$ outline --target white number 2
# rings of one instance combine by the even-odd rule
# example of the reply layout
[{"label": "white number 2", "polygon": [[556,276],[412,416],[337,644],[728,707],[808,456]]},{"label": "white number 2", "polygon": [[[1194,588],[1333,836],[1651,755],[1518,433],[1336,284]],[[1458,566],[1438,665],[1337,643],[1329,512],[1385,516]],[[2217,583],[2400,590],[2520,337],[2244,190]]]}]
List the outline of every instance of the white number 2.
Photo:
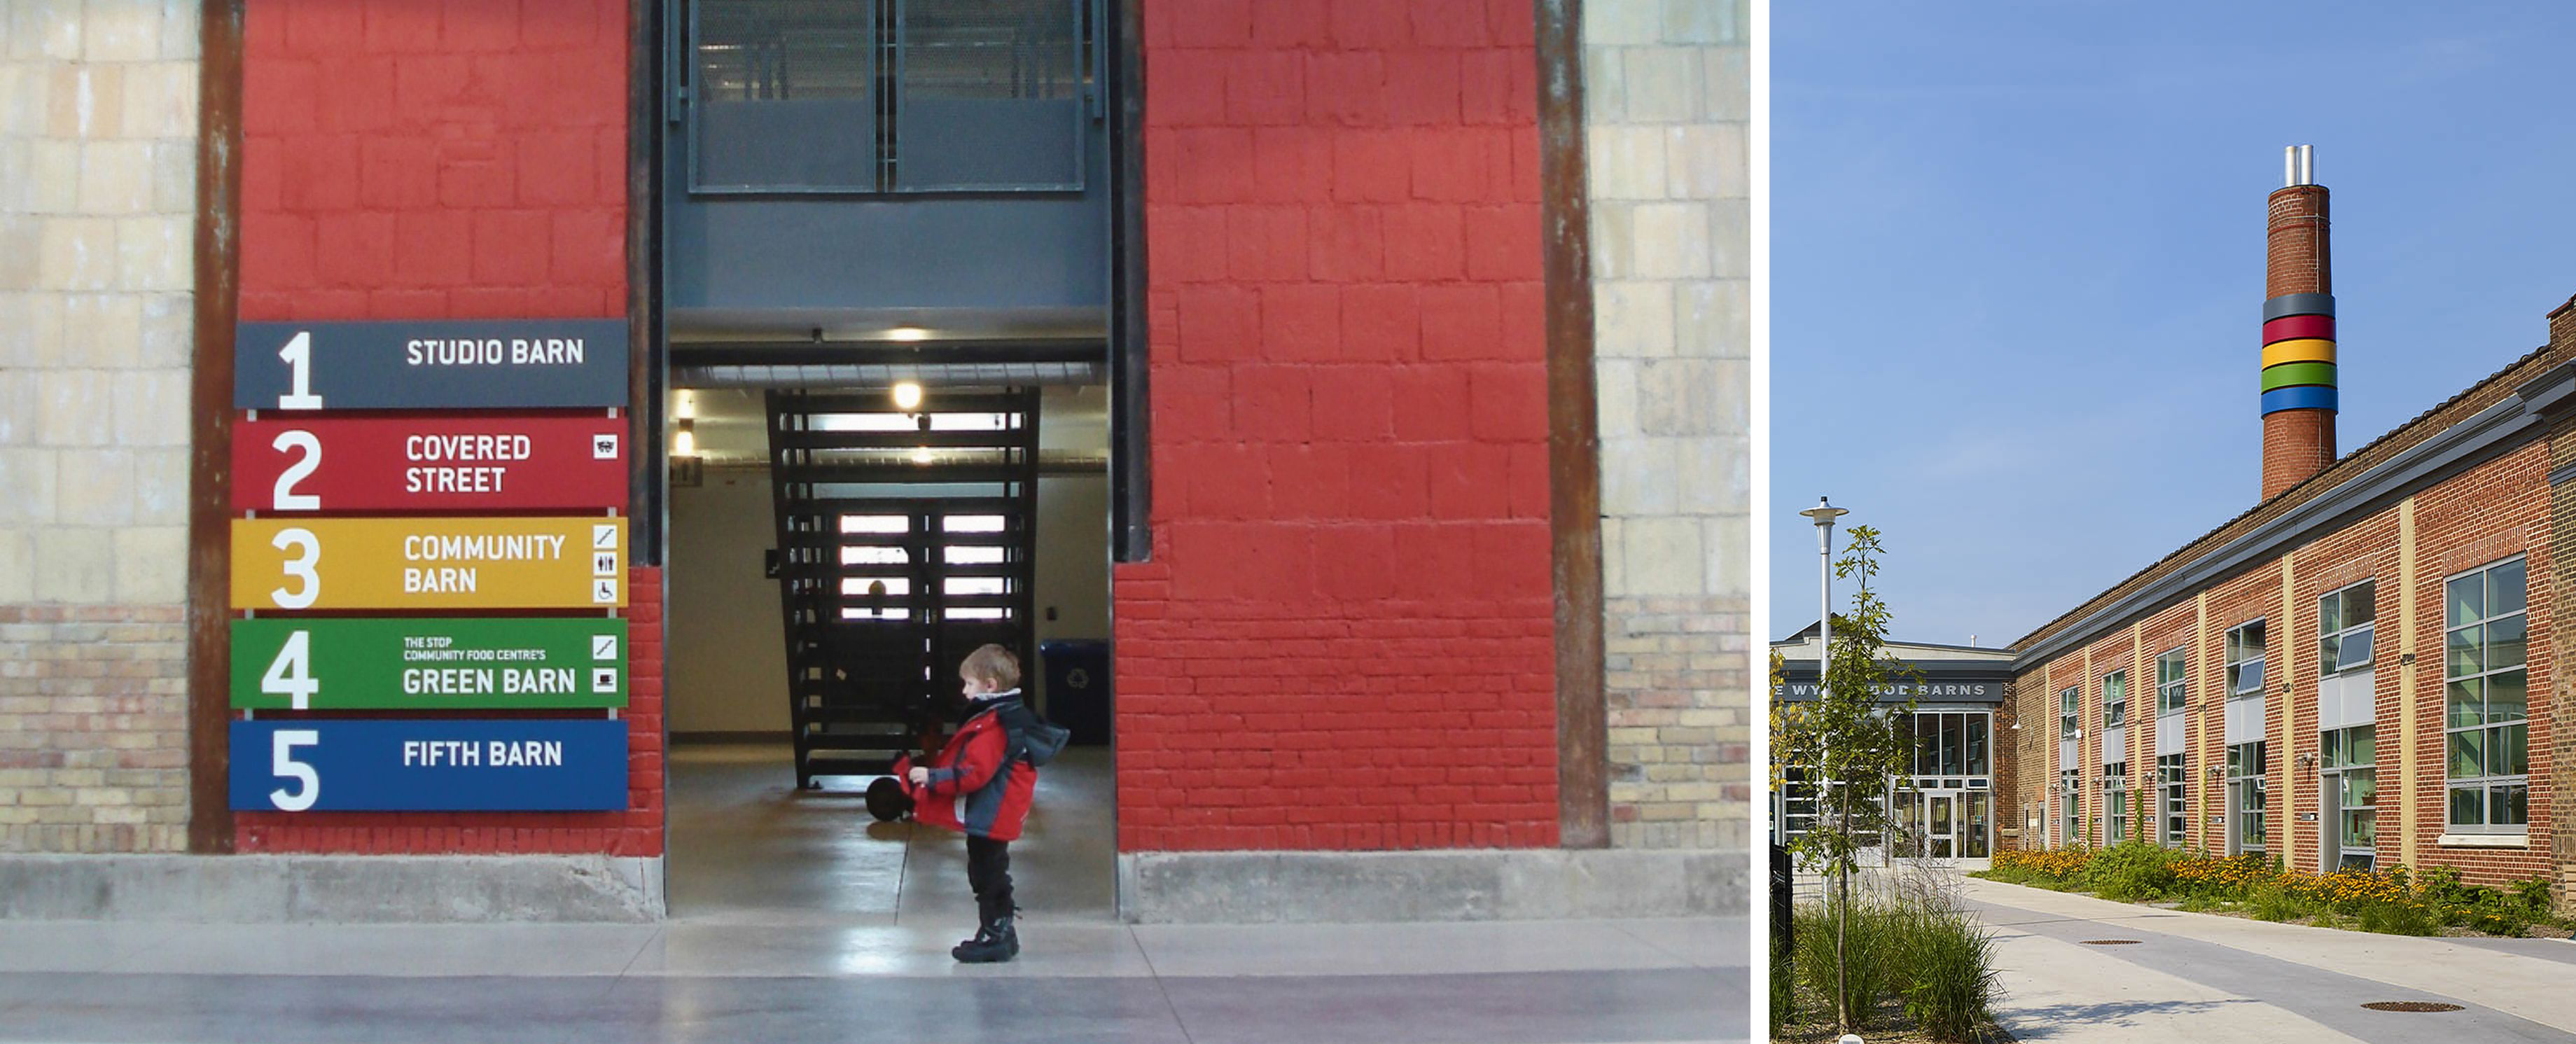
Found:
[{"label": "white number 2", "polygon": [[272,590],[271,597],[277,606],[287,609],[302,609],[310,607],[318,597],[320,580],[315,570],[320,551],[318,538],[309,529],[291,528],[279,531],[272,539],[272,546],[282,551],[294,549],[298,555],[281,563],[286,574],[300,582],[292,593],[282,586]]},{"label": "white number 2", "polygon": [[279,397],[277,408],[283,410],[314,410],[323,408],[322,396],[311,392],[311,340],[309,331],[301,331],[288,341],[279,352],[279,357],[289,364],[291,391]]},{"label": "white number 2", "polygon": [[294,486],[318,470],[322,451],[319,439],[307,430],[286,430],[277,435],[271,446],[278,451],[299,453],[298,458],[280,473],[273,488],[272,509],[282,511],[300,511],[321,510],[319,495],[293,493]]},{"label": "white number 2", "polygon": [[318,731],[309,729],[295,730],[282,729],[272,733],[272,776],[297,780],[300,787],[291,795],[283,787],[272,790],[269,796],[277,809],[292,812],[307,811],[316,804],[319,794],[318,773],[312,765],[294,760],[294,748],[318,746]]},{"label": "white number 2", "polygon": [[293,710],[308,710],[311,697],[318,692],[319,684],[310,674],[309,631],[297,630],[291,633],[261,680],[263,694],[289,696]]}]

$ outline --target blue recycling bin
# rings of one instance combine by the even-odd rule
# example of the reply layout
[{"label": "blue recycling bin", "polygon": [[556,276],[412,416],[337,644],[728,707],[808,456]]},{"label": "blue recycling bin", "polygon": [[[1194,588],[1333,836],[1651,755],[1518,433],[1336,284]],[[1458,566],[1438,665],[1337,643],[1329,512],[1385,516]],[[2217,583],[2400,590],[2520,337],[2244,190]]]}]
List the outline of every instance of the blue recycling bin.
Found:
[{"label": "blue recycling bin", "polygon": [[1046,687],[1044,698],[1045,715],[1051,722],[1070,731],[1071,745],[1108,745],[1111,737],[1111,643],[1095,640],[1051,640],[1038,643]]}]

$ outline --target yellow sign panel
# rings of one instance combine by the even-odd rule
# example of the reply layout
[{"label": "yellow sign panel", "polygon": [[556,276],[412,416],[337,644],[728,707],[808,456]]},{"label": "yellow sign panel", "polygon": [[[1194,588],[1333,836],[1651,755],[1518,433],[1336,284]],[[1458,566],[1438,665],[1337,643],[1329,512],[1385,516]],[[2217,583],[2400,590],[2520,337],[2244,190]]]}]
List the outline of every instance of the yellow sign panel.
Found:
[{"label": "yellow sign panel", "polygon": [[251,610],[613,608],[626,605],[626,518],[463,517],[459,518],[269,518],[233,520],[231,606]]}]

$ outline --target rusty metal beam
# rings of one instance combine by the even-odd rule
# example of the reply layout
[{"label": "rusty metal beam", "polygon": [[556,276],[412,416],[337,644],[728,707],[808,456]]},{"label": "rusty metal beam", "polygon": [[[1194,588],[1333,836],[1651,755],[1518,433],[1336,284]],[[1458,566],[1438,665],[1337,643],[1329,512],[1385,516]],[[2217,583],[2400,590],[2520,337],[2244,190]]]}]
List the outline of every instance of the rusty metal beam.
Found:
[{"label": "rusty metal beam", "polygon": [[230,451],[234,372],[234,339],[238,305],[238,240],[243,48],[243,0],[204,0],[200,29],[199,129],[194,240],[194,320],[190,430],[189,549],[187,588],[187,692],[189,799],[188,851],[203,854],[231,853],[235,847],[235,829],[227,795],[228,766]]},{"label": "rusty metal beam", "polygon": [[1590,273],[1580,28],[1582,0],[1535,0],[1545,325],[1550,427],[1551,524],[1555,609],[1560,843],[1567,848],[1597,848],[1609,845],[1607,722],[1604,680],[1604,619],[1598,431],[1594,365],[1594,312]]},{"label": "rusty metal beam", "polygon": [[661,269],[659,231],[662,73],[666,65],[661,39],[664,4],[658,0],[628,0],[629,26],[627,212],[626,232],[627,292],[626,305],[630,342],[630,532],[629,561],[637,565],[661,565],[667,548],[666,460],[661,439],[664,375],[667,358],[660,341],[662,325],[658,307]]}]

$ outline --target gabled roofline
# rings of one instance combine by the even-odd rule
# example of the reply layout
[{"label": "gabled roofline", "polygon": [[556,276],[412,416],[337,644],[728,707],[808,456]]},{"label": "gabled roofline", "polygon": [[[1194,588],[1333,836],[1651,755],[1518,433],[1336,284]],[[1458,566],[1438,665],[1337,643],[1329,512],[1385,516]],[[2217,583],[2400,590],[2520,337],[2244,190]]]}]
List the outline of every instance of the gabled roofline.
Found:
[{"label": "gabled roofline", "polygon": [[[2546,345],[2343,458],[2317,476],[2262,503],[2014,643],[2016,671],[2033,668],[2119,624],[2166,607],[2199,588],[2283,551],[2315,531],[2335,528],[2543,435],[2548,419],[2576,403],[2576,363],[2557,363]],[[2446,412],[2509,380],[2522,382],[2500,400],[2439,430],[2429,426]],[[2418,440],[2367,464],[2366,459],[2390,443],[2413,435]]]}]

